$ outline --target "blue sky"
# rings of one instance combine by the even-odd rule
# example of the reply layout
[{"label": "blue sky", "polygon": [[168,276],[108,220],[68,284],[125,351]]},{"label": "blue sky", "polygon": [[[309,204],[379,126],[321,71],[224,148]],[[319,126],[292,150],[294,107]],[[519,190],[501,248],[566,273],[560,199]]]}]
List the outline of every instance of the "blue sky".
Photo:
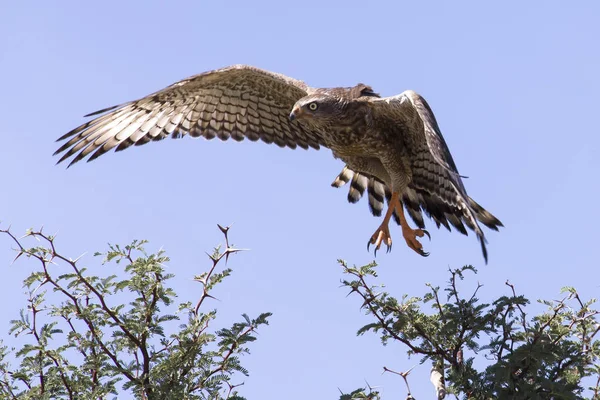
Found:
[{"label": "blue sky", "polygon": [[[217,291],[223,326],[244,313],[274,312],[270,326],[265,328],[243,364],[251,370],[242,392],[249,398],[302,399],[308,391],[330,399],[367,381],[392,399],[405,394],[402,380],[381,373],[382,366],[404,371],[418,362],[406,359],[403,348],[393,345],[383,348],[375,335],[356,337],[355,331],[368,321],[359,310],[360,302],[338,287],[342,275],[336,258],[363,265],[373,259],[364,246],[380,221],[370,215],[366,202],[347,204],[345,191],[328,186],[343,166],[326,151],[283,150],[273,145],[183,139],[153,143],[68,169],[54,165],[55,138],[85,121],[83,114],[147,94],[190,75],[236,63],[250,64],[299,78],[312,86],[349,86],[363,81],[385,96],[412,89],[422,94],[432,107],[471,196],[499,217],[507,227],[498,233],[488,231],[490,262],[485,266],[475,237],[438,230],[428,221],[433,241],[423,243],[432,256],[422,259],[404,245],[399,228],[393,226],[394,251],[378,255],[380,277],[392,294],[423,295],[426,281],[440,286],[447,280],[447,268],[471,263],[479,268],[484,300],[507,293],[507,279],[530,298],[558,298],[561,286],[573,285],[587,298],[598,295],[598,182],[600,141],[594,118],[599,103],[598,3],[580,2],[562,6],[557,1],[495,4],[488,2],[258,2],[145,1],[88,3],[67,1],[53,4],[4,3],[0,28],[0,122],[0,171],[4,192],[0,199],[0,220],[18,232],[43,225],[50,232],[59,232],[59,247],[73,256],[106,248],[106,242],[126,243],[137,237],[150,240],[149,250],[167,249],[181,300],[198,297],[191,277],[208,267],[204,253],[222,239],[215,225],[235,223],[231,233],[234,243],[253,250],[231,260],[235,275]],[[8,320],[18,316],[15,299],[23,298],[20,282],[34,264],[22,262],[11,267],[10,243],[0,238],[0,263],[5,265],[0,290],[2,303],[0,331],[8,331]],[[416,398],[432,396],[426,365],[416,368],[410,385]]]}]

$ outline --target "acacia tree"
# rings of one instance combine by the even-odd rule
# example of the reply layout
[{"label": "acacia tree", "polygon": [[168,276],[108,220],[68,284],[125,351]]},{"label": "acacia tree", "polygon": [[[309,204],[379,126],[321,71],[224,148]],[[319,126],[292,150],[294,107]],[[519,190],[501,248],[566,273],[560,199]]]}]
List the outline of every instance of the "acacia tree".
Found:
[{"label": "acacia tree", "polygon": [[[427,285],[429,290],[421,298],[404,296],[400,300],[381,290],[383,286],[371,283],[377,276],[375,263],[359,267],[349,267],[347,263],[340,260],[344,273],[350,277],[342,284],[362,300],[362,308],[374,321],[357,330],[360,336],[369,332],[379,335],[384,345],[391,341],[398,342],[406,348],[409,356],[421,356],[420,363],[431,363],[431,381],[439,400],[450,394],[457,398],[474,399],[600,399],[600,348],[598,311],[592,308],[596,300],[584,300],[573,287],[563,288],[563,299],[539,301],[548,308],[541,315],[529,316],[526,311],[529,302],[510,282],[506,282],[508,293],[488,304],[480,301],[476,295],[482,286],[477,284],[472,293],[465,296],[458,292],[457,282],[464,279],[467,273],[477,273],[472,266],[449,270],[450,278],[442,293],[439,287]],[[360,388],[351,393],[342,395],[341,400],[357,398],[380,399],[378,391]],[[397,372],[384,366],[384,371],[400,375],[406,383],[408,400],[412,398],[408,381],[409,371]],[[485,357],[488,366],[478,369],[474,365],[475,357]]]},{"label": "acacia tree", "polygon": [[[22,339],[23,346],[13,353],[4,345],[0,350],[0,399],[107,399],[126,392],[138,399],[244,399],[238,393],[238,375],[248,375],[238,356],[248,352],[248,344],[255,340],[254,333],[259,326],[266,324],[270,313],[264,313],[253,319],[243,314],[243,320],[233,324],[230,328],[213,331],[211,327],[217,316],[216,310],[204,311],[212,289],[230,275],[232,269],[226,268],[218,272],[218,266],[239,250],[229,245],[227,228],[220,227],[225,237],[224,251],[217,247],[209,256],[211,263],[207,271],[194,278],[202,286],[197,301],[186,301],[175,306],[174,301],[176,294],[168,285],[171,274],[165,273],[164,264],[170,260],[162,251],[148,255],[144,249],[145,241],[136,241],[126,246],[111,246],[106,253],[95,255],[103,257],[102,264],[114,263],[122,266],[126,278],[119,278],[115,275],[104,277],[93,275],[76,259],[69,258],[57,250],[55,238],[40,231],[29,231],[24,238],[17,238],[8,230],[0,230],[16,244],[17,259],[24,256],[37,261],[38,268],[23,281],[28,292],[27,307],[21,311],[21,318],[11,321],[11,333]],[[40,241],[36,247],[26,247],[23,241],[29,237]],[[169,334],[165,326],[178,321],[180,326]]]},{"label": "acacia tree", "polygon": [[[37,262],[38,268],[24,280],[29,299],[20,319],[12,321],[11,332],[23,341],[22,347],[12,352],[5,346],[0,348],[0,399],[109,399],[126,392],[138,399],[243,399],[238,392],[239,377],[249,374],[238,357],[246,352],[258,327],[267,323],[269,312],[252,319],[247,316],[227,329],[211,330],[218,311],[205,311],[212,290],[233,272],[228,268],[218,269],[230,255],[240,251],[229,244],[228,229],[220,227],[225,239],[224,251],[218,247],[211,253],[209,269],[195,278],[202,287],[198,299],[174,305],[175,293],[168,285],[171,274],[166,274],[163,265],[169,260],[163,251],[148,255],[144,249],[145,241],[136,241],[126,246],[111,246],[102,256],[104,265],[117,265],[123,269],[126,278],[96,276],[80,265],[82,261],[68,258],[57,250],[55,238],[40,231],[29,231],[24,238],[17,238],[8,230],[0,230],[16,244],[16,258],[27,257]],[[598,311],[593,308],[594,300],[584,300],[574,288],[565,288],[562,300],[542,301],[548,310],[534,317],[527,314],[528,300],[507,281],[507,294],[487,304],[478,300],[479,284],[466,296],[459,292],[457,283],[476,270],[470,266],[452,270],[446,288],[428,285],[428,290],[421,298],[404,296],[399,300],[372,282],[377,276],[375,263],[358,267],[339,261],[347,278],[342,284],[361,300],[361,307],[373,321],[359,329],[358,334],[376,333],[384,345],[393,340],[406,347],[409,356],[420,356],[420,362],[431,364],[431,380],[438,400],[448,396],[464,399],[600,399],[600,351]],[[361,388],[340,396],[340,400],[363,399],[380,399],[380,394],[374,389]],[[384,365],[384,371],[399,375],[405,383],[410,400],[409,371],[396,371]],[[25,246],[26,239],[37,239],[36,247]],[[487,360],[484,367],[476,368],[474,360]]]}]

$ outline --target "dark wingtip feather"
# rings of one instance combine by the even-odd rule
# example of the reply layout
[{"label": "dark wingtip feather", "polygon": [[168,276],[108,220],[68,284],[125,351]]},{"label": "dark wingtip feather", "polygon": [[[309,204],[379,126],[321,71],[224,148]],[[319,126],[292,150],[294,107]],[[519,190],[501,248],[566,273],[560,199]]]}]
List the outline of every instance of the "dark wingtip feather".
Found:
[{"label": "dark wingtip feather", "polygon": [[468,232],[461,220],[457,215],[449,213],[445,213],[445,216],[448,221],[457,229],[457,231],[464,235],[468,236]]},{"label": "dark wingtip feather", "polygon": [[[73,165],[80,161],[81,159],[76,158],[74,159],[68,164],[66,168],[68,169],[69,168]],[[67,158],[68,157],[64,157],[59,160],[59,162],[60,162]]]},{"label": "dark wingtip feather", "polygon": [[135,142],[130,139],[132,138],[129,137],[122,142],[115,148],[115,152],[119,152],[126,149],[131,146],[135,144]]},{"label": "dark wingtip feather", "polygon": [[[53,156],[55,156],[63,152],[69,148],[70,146],[71,148],[71,144],[67,142],[67,143],[64,144],[58,149],[53,153]],[[58,161],[59,164],[62,160],[62,159]]]},{"label": "dark wingtip feather", "polygon": [[100,146],[99,148],[95,150],[92,154],[86,161],[86,162],[90,162],[109,151],[111,149],[110,147]]},{"label": "dark wingtip feather", "polygon": [[[73,155],[69,153],[65,153],[57,162],[58,165],[67,159]],[[71,162],[68,166],[69,167],[75,162]]]},{"label": "dark wingtip feather", "polygon": [[[71,130],[60,137],[55,142],[59,142],[77,134],[78,133],[86,129],[98,121],[97,119],[93,119]],[[118,105],[109,107],[86,115],[83,118],[87,117],[96,116],[115,109],[127,104]],[[60,148],[58,151],[53,154],[55,155],[61,152]]]},{"label": "dark wingtip feather", "polygon": [[75,135],[76,134],[89,127],[94,121],[94,120],[85,123],[71,130],[63,135],[57,139],[56,140],[55,142],[59,142],[68,138]]},{"label": "dark wingtip feather", "polygon": [[486,245],[487,241],[483,235],[484,234],[479,235],[478,233],[478,238],[480,242],[481,246],[482,252],[485,262],[486,266],[488,263],[488,254]]},{"label": "dark wingtip feather", "polygon": [[496,217],[492,214],[471,198],[469,196],[469,204],[471,208],[474,212],[478,220],[484,225],[490,229],[497,231],[499,227],[504,227],[503,223]]},{"label": "dark wingtip feather", "polygon": [[119,104],[121,105],[116,105],[105,108],[88,114],[84,115],[84,119],[85,118],[102,114],[109,111],[113,110],[120,107],[126,104]]}]

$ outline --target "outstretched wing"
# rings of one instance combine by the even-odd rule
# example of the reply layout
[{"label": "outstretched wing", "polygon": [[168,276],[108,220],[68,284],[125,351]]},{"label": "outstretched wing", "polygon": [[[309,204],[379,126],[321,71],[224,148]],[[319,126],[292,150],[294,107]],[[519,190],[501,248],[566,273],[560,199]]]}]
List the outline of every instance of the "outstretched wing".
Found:
[{"label": "outstretched wing", "polygon": [[478,220],[493,230],[497,230],[502,224],[499,220],[469,197],[432,111],[425,99],[413,91],[406,91],[397,96],[373,100],[371,104],[375,119],[383,117],[388,125],[390,120],[394,120],[406,127],[406,136],[403,141],[408,148],[411,158],[411,166],[412,178],[402,199],[411,216],[419,224],[418,218],[422,210],[435,221],[438,227],[443,225],[450,230],[450,224],[463,234],[467,234],[466,226],[475,232],[481,244],[483,254],[487,263],[487,253],[485,236],[478,224]]},{"label": "outstretched wing", "polygon": [[274,143],[282,147],[319,148],[323,143],[320,133],[290,120],[288,116],[295,102],[309,93],[312,89],[302,82],[282,75],[245,65],[236,65],[196,75],[173,84],[164,89],[137,100],[101,110],[88,115],[97,117],[60,137],[58,141],[68,140],[54,154],[64,153],[58,163],[74,156],[69,166],[90,155],[88,162],[115,148],[117,152],[134,145],[141,145],[151,141],[161,140],[169,136],[177,138],[187,135],[209,139],[216,137],[225,140],[232,138],[238,141],[248,138],[253,141],[260,139],[267,143]]}]

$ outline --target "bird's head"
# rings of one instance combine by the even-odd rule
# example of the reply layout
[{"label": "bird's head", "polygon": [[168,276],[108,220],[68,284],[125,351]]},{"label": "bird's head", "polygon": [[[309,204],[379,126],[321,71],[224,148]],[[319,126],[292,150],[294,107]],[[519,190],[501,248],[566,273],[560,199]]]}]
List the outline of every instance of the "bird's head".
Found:
[{"label": "bird's head", "polygon": [[343,113],[344,103],[340,98],[324,93],[317,93],[306,96],[295,103],[289,116],[290,120],[306,120],[315,123],[324,122],[332,118],[338,117]]},{"label": "bird's head", "polygon": [[312,93],[302,98],[295,103],[289,116],[290,120],[305,120],[310,123],[324,124],[333,123],[340,120],[347,113],[356,111],[356,107],[348,107],[353,101],[362,97],[379,97],[369,86],[359,83],[356,87],[348,88],[317,89]]}]

